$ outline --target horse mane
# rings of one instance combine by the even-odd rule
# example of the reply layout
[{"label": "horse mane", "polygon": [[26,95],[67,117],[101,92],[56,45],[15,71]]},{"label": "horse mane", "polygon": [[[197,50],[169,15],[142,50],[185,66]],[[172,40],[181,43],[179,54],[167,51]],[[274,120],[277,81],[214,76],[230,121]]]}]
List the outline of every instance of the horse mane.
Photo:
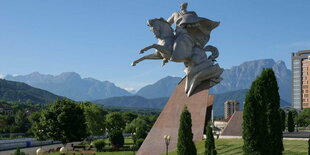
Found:
[{"label": "horse mane", "polygon": [[171,23],[169,23],[162,17],[158,18],[150,19],[149,22],[150,25],[153,25],[153,21],[155,21],[155,20],[163,22],[169,25],[169,29],[170,28],[172,32],[174,31],[170,24]]}]

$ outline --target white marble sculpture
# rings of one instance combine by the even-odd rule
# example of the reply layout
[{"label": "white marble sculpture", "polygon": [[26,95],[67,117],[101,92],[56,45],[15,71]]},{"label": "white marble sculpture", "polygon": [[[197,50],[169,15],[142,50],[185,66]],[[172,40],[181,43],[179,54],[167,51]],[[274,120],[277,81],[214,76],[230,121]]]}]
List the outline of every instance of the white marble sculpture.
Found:
[{"label": "white marble sculpture", "polygon": [[[181,3],[181,11],[173,13],[171,17],[167,21],[162,18],[149,19],[147,22],[150,29],[154,34],[158,41],[158,43],[146,47],[141,50],[140,54],[152,48],[156,49],[154,53],[144,56],[134,61],[131,66],[135,66],[138,63],[146,59],[162,59],[163,61],[162,66],[169,61],[178,62],[183,62],[185,66],[186,82],[185,91],[189,97],[198,85],[205,81],[209,82],[209,88],[211,88],[222,80],[220,76],[224,70],[217,64],[215,64],[216,59],[219,55],[218,49],[212,45],[205,46],[210,38],[210,32],[219,25],[219,23],[205,18],[199,17],[197,15],[194,11],[187,11],[187,3]],[[172,24],[176,24],[176,28],[174,31],[171,26]],[[211,52],[211,54],[208,58],[206,52]]]}]

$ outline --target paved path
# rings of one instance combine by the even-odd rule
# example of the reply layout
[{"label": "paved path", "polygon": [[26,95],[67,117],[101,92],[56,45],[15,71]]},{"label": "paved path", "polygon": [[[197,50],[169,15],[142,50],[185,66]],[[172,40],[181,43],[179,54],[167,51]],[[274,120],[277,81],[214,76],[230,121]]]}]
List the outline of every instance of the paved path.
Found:
[{"label": "paved path", "polygon": [[[32,147],[28,148],[24,148],[20,150],[24,152],[27,154],[31,155],[35,155],[36,154],[36,150],[40,147]],[[48,145],[42,146],[42,147],[44,151],[48,151],[50,149],[55,149],[56,151],[56,148],[64,146],[61,144],[54,144],[52,145]],[[0,151],[0,155],[10,155],[14,153],[16,151],[14,150],[8,150],[6,151]],[[71,146],[72,143],[68,143],[67,146],[67,147],[70,151],[72,149]],[[81,142],[74,142],[73,144],[75,145]]]}]

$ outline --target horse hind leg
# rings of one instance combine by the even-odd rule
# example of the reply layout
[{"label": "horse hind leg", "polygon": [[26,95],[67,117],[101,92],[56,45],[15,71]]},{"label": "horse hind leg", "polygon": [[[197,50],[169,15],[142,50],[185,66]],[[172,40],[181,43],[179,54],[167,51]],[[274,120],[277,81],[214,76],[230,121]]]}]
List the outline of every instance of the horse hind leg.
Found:
[{"label": "horse hind leg", "polygon": [[130,65],[135,66],[136,66],[136,64],[146,59],[156,59],[154,60],[159,59],[163,59],[163,57],[157,53],[152,53],[154,54],[150,54],[142,57],[136,60]]}]

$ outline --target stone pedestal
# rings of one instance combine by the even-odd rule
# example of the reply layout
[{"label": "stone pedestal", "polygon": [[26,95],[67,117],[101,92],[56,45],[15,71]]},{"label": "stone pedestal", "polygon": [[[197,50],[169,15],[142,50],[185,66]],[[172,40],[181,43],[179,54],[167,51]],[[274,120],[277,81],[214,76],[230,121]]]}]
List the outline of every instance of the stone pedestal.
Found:
[{"label": "stone pedestal", "polygon": [[202,141],[206,122],[210,120],[213,101],[214,95],[208,95],[208,89],[209,83],[206,82],[197,87],[193,94],[188,98],[185,92],[185,80],[182,80],[171,97],[150,131],[148,135],[138,151],[136,155],[159,155],[165,153],[166,147],[164,139],[164,135],[168,135],[171,136],[171,139],[169,147],[169,151],[176,149],[180,115],[185,105],[186,105],[191,113],[193,138],[194,141]]}]

